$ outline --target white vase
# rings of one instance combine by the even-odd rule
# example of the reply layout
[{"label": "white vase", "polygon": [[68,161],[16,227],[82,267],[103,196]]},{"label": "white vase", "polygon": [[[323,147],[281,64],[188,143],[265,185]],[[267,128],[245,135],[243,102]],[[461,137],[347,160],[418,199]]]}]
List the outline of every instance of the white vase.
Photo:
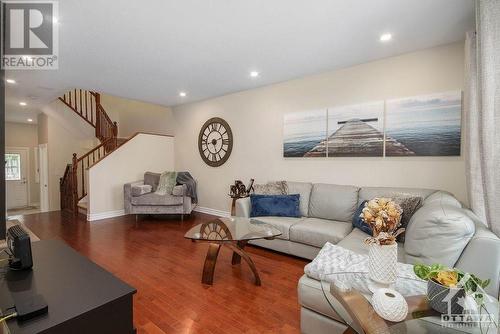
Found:
[{"label": "white vase", "polygon": [[402,295],[395,290],[387,289],[379,289],[373,294],[371,302],[374,309],[379,316],[386,320],[393,322],[399,322],[405,319],[408,313],[408,306],[406,301]]},{"label": "white vase", "polygon": [[382,284],[389,285],[395,282],[397,277],[397,244],[396,243],[389,245],[370,244],[369,249],[369,259],[368,264],[369,268],[369,277],[374,281]]}]

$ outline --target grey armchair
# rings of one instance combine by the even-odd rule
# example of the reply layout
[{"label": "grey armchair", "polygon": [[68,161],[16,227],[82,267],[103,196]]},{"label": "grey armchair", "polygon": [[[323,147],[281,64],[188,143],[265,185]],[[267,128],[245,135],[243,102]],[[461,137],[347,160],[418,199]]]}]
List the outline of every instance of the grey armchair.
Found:
[{"label": "grey armchair", "polygon": [[197,204],[192,204],[192,199],[187,194],[187,185],[179,185],[175,186],[172,194],[162,195],[154,194],[159,182],[160,174],[156,173],[146,172],[143,180],[128,183],[124,185],[124,205],[126,214],[133,214],[137,215],[142,214],[180,214],[182,220],[185,214],[190,214]]}]

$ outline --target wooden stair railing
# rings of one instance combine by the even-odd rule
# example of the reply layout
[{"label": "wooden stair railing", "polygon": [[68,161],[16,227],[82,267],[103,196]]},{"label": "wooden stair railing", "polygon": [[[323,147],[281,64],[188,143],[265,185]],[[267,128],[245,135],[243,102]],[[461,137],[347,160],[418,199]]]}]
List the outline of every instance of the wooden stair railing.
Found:
[{"label": "wooden stair railing", "polygon": [[72,163],[67,166],[64,175],[60,180],[61,204],[61,210],[70,211],[77,215],[78,211],[78,202],[87,195],[85,178],[86,169],[88,168],[115,150],[118,146],[118,127],[116,122],[113,122],[100,103],[100,94],[98,93],[79,89],[74,89],[64,94],[59,100],[61,101],[89,124],[95,128],[95,136],[100,140],[100,144],[79,158],[76,153],[73,154]]},{"label": "wooden stair railing", "polygon": [[113,146],[111,139],[114,139],[116,145],[117,134],[118,136],[118,130],[117,123],[112,121],[104,110],[104,109],[99,103],[97,109],[97,114],[96,137],[103,143],[107,142],[109,146],[105,146],[105,150],[109,152],[115,149],[117,145]]},{"label": "wooden stair railing", "polygon": [[60,180],[61,198],[61,210],[70,211],[76,214],[78,211],[78,202],[87,195],[86,182],[86,170],[93,165],[108,155],[119,146],[117,138],[109,138],[108,140],[102,143],[85,154],[79,157],[74,152],[72,159],[72,163],[67,165],[64,175]]},{"label": "wooden stair railing", "polygon": [[94,127],[96,126],[97,112],[97,106],[99,103],[100,97],[98,93],[93,92],[85,90],[78,89],[74,89],[66,93],[61,97],[59,99],[89,124]]},{"label": "wooden stair railing", "polygon": [[100,94],[95,92],[88,91],[80,89],[75,89],[66,93],[58,99],[61,101],[83,119],[90,125],[95,128],[95,136],[102,142],[108,141],[108,139],[117,137],[118,131],[117,123],[112,121],[101,104],[100,99]]},{"label": "wooden stair railing", "polygon": [[61,211],[73,211],[74,209],[73,204],[74,206],[74,192],[73,194],[74,184],[73,169],[71,164],[67,164],[64,175],[60,180],[60,203]]}]

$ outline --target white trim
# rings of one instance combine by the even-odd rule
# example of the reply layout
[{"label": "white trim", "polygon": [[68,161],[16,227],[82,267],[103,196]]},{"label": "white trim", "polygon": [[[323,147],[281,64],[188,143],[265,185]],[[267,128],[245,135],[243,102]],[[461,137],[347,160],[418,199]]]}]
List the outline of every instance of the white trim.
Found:
[{"label": "white trim", "polygon": [[125,211],[126,210],[122,209],[120,210],[110,211],[98,213],[91,214],[87,214],[87,221],[93,221],[111,218],[123,216],[125,215]]},{"label": "white trim", "polygon": [[34,154],[33,158],[34,160],[34,161],[35,181],[34,179],[36,185],[40,183],[39,176],[39,159],[38,155],[39,151],[39,147],[38,146],[33,148]]},{"label": "white trim", "polygon": [[[118,217],[126,215],[124,209],[119,210],[97,213],[91,214],[87,214],[87,221],[93,221]],[[204,207],[197,206],[193,211],[212,215],[222,217],[230,217],[230,212]]]},{"label": "white trim", "polygon": [[[48,144],[44,143],[38,145],[38,164],[40,181],[39,184],[40,209],[41,212],[47,212],[51,211],[50,206],[49,192],[50,188],[48,170]],[[43,161],[41,161],[42,154],[40,154],[42,150],[45,152]],[[45,184],[41,182],[44,181]],[[58,211],[57,209],[53,211]],[[43,177],[44,180],[41,179]]]},{"label": "white trim", "polygon": [[40,205],[40,202],[29,202],[29,206],[34,207],[38,207],[39,209]]},{"label": "white trim", "polygon": [[229,217],[231,216],[230,212],[226,211],[219,210],[206,207],[197,206],[193,211],[203,213],[217,216],[222,217]]}]

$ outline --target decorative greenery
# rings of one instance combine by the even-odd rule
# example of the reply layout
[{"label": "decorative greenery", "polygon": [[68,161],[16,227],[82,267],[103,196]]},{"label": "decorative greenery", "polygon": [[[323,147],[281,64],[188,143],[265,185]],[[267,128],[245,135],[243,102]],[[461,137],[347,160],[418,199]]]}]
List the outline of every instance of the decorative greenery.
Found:
[{"label": "decorative greenery", "polygon": [[[416,275],[423,280],[432,280],[440,284],[449,288],[462,288],[467,295],[472,295],[478,304],[482,303],[483,296],[482,292],[490,283],[490,279],[483,280],[474,275],[475,274],[466,273],[455,268],[451,269],[439,264],[434,264],[430,266],[422,264],[415,264],[413,268]],[[468,278],[462,283],[464,277]]]},{"label": "decorative greenery", "polygon": [[398,235],[404,232],[405,228],[399,228],[401,224],[401,217],[403,211],[400,206],[389,198],[376,198],[367,202],[364,207],[360,216],[363,220],[373,231],[373,238],[369,238],[364,242],[369,243],[376,243],[382,245],[387,245],[394,244]]},{"label": "decorative greenery", "polygon": [[[432,280],[446,287],[463,289],[466,295],[472,298],[479,308],[479,315],[483,312],[487,314],[489,320],[496,329],[500,326],[485,306],[485,299],[484,290],[490,283],[490,279],[483,280],[474,275],[475,274],[466,273],[455,268],[451,269],[439,264],[434,264],[429,266],[422,264],[415,264],[413,268],[416,275],[423,280]],[[483,333],[483,322],[480,322],[480,332]]]}]

